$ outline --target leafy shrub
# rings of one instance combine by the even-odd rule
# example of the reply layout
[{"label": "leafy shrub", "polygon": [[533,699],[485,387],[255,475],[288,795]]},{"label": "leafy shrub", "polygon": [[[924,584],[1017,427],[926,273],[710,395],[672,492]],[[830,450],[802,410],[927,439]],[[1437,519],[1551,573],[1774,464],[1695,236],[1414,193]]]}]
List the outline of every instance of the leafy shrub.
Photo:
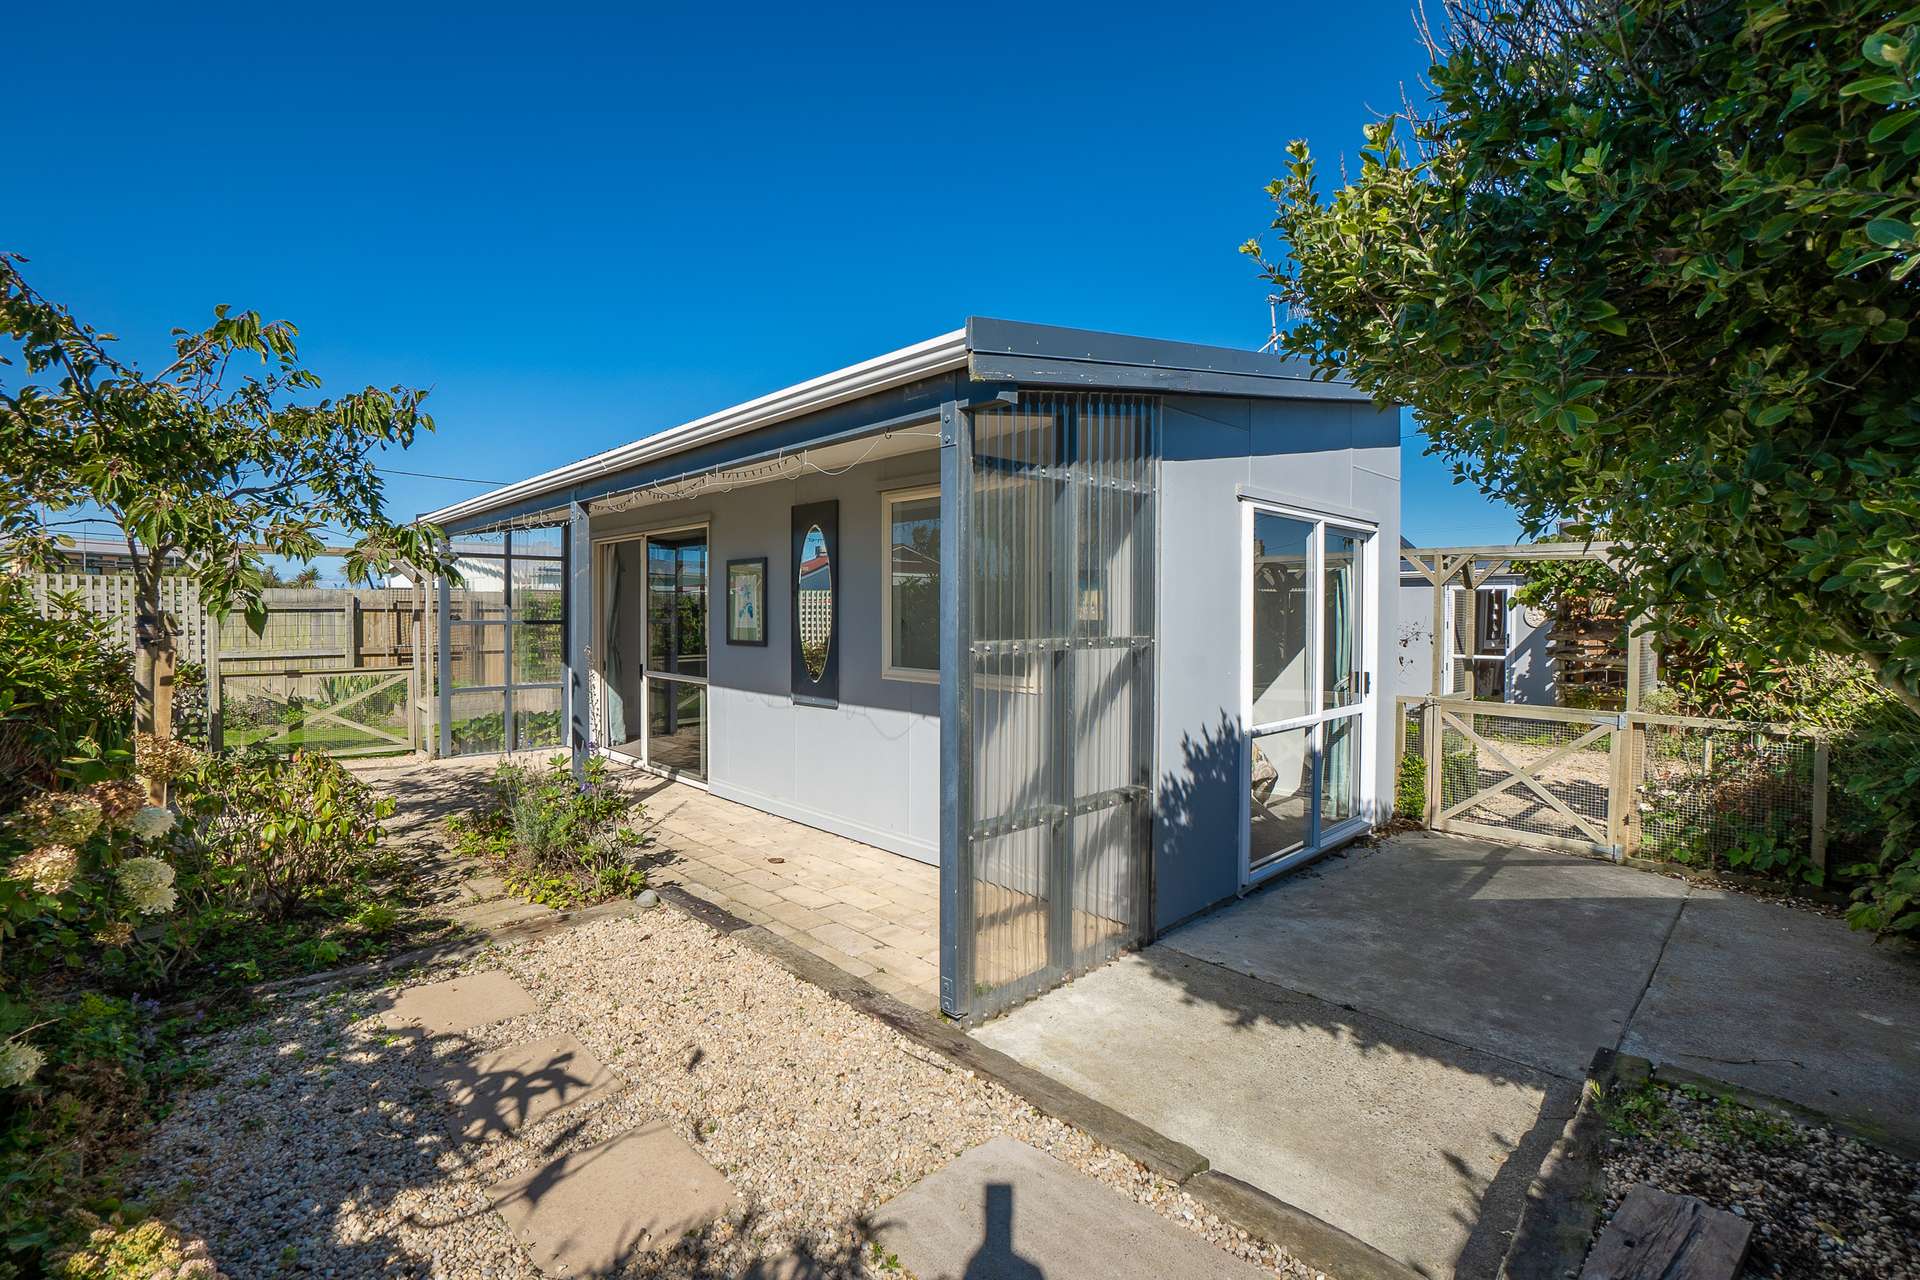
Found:
[{"label": "leafy shrub", "polygon": [[131,1225],[119,1213],[105,1221],[88,1215],[80,1219],[91,1230],[84,1245],[58,1256],[51,1273],[58,1280],[222,1280],[203,1241],[185,1241],[176,1230],[153,1218]]},{"label": "leafy shrub", "polygon": [[[1823,654],[1799,663],[1752,661],[1734,638],[1717,643],[1697,642],[1672,669],[1673,682],[1649,699],[1648,710],[1780,722],[1820,731],[1830,744],[1829,875],[1853,887],[1849,923],[1881,934],[1920,932],[1920,724],[1860,660]],[[1818,883],[1808,863],[1761,849],[1752,853],[1749,867]]]},{"label": "leafy shrub", "polygon": [[[0,1092],[0,1243],[0,1278],[42,1273],[49,1254],[85,1223],[74,1222],[71,1206],[111,1194],[114,1154],[135,1136],[148,1117],[153,1100],[188,1069],[166,1046],[171,1040],[140,1002],[88,992],[67,1000],[24,1001],[0,994],[0,1042],[22,1043],[28,1030],[45,1060],[31,1080]],[[142,1275],[138,1270],[79,1274]]]},{"label": "leafy shrub", "polygon": [[173,814],[143,804],[144,790],[127,779],[103,779],[78,790],[37,792],[26,800],[0,826],[0,938],[7,939],[6,970],[17,975],[56,967],[118,969],[128,953],[157,946],[141,929],[173,911],[176,901],[174,864],[157,855],[167,854]]},{"label": "leafy shrub", "polygon": [[0,812],[33,790],[53,786],[63,764],[77,756],[100,758],[124,754],[131,728],[134,701],[131,668],[124,648],[103,619],[87,611],[75,596],[56,597],[58,607],[51,617],[42,617],[25,579],[0,572],[0,692]]},{"label": "leafy shrub", "polygon": [[566,757],[556,757],[543,769],[507,762],[495,770],[488,802],[471,818],[450,817],[447,825],[459,852],[500,861],[508,889],[528,900],[559,908],[634,894],[645,886],[645,873],[631,862],[626,851],[642,843],[642,836],[625,824],[642,816],[639,801],[608,780],[604,760],[590,759],[583,780],[573,776]]},{"label": "leafy shrub", "polygon": [[1409,751],[1402,756],[1396,783],[1395,816],[1400,819],[1413,822],[1421,821],[1425,812],[1426,790],[1426,761],[1421,753]]},{"label": "leafy shrub", "polygon": [[370,859],[383,831],[379,821],[393,812],[393,800],[377,798],[369,787],[333,760],[307,751],[284,758],[246,757],[207,758],[181,778],[196,851],[201,860],[200,884],[218,904],[255,906],[269,921],[283,918],[308,896],[355,879]]}]

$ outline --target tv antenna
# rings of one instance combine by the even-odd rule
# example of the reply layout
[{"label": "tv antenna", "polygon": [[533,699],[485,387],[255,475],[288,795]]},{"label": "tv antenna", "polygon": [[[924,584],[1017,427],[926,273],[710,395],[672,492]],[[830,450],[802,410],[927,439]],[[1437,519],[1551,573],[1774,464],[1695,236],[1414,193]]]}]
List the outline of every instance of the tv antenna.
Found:
[{"label": "tv antenna", "polygon": [[1279,294],[1269,293],[1266,298],[1270,311],[1270,337],[1259,349],[1260,353],[1278,352],[1280,337],[1277,315],[1278,306],[1282,299]]}]

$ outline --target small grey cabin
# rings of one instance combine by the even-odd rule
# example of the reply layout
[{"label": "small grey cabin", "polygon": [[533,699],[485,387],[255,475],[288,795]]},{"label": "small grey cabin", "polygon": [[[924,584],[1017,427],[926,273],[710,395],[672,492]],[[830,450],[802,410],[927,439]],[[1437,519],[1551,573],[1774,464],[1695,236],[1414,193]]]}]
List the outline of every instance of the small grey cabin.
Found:
[{"label": "small grey cabin", "polygon": [[1274,355],[974,317],[959,329],[678,425],[636,422],[636,441],[421,517],[447,529],[462,559],[464,586],[440,586],[439,752],[450,755],[522,750],[593,752],[941,868],[941,1004],[957,1017],[1001,1009],[1365,831],[1390,804],[1394,613],[1399,584],[1399,415]]}]

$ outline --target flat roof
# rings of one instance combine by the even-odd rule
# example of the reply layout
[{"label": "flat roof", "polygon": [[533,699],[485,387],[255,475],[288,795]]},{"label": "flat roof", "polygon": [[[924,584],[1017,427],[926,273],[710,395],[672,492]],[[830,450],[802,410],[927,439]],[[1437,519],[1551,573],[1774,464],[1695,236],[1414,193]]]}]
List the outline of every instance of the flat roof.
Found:
[{"label": "flat roof", "polygon": [[509,510],[524,511],[545,499],[724,440],[943,375],[962,375],[976,383],[1132,392],[1368,401],[1369,397],[1346,382],[1321,378],[1306,363],[1268,353],[972,316],[963,327],[643,436],[632,442],[421,515],[421,522],[469,524]]}]

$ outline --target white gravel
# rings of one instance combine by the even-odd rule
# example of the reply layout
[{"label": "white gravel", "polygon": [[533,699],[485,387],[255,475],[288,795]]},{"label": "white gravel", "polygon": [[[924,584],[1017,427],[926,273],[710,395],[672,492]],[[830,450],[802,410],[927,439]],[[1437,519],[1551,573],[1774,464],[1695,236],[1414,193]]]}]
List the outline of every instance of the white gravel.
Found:
[{"label": "white gravel", "polygon": [[[860,1222],[889,1198],[976,1144],[1003,1133],[1032,1144],[1242,1257],[1287,1276],[1324,1277],[1210,1215],[1177,1187],[801,981],[769,959],[674,911],[652,911],[503,946],[460,969],[505,968],[534,994],[538,1011],[433,1044],[381,1031],[366,1021],[401,985],[282,996],[261,1019],[202,1041],[215,1082],[185,1099],[148,1144],[138,1180],[177,1224],[210,1240],[220,1267],[236,1280],[267,1275],[518,1277],[538,1274],[485,1201],[485,1187],[545,1159],[657,1118],[669,1122],[733,1183],[747,1208],[664,1255],[635,1264],[634,1275],[739,1276],[757,1261],[801,1252],[829,1265],[820,1274],[901,1274],[868,1264]],[[449,1139],[446,1104],[421,1081],[432,1057],[525,1041],[570,1031],[628,1084],[617,1096],[566,1110],[499,1142],[461,1145]],[[456,970],[439,969],[408,981],[438,981]]]},{"label": "white gravel", "polygon": [[1743,1276],[1920,1278],[1920,1164],[1866,1145],[1823,1126],[1798,1123],[1693,1090],[1648,1086],[1650,1105],[1631,1134],[1611,1133],[1604,1156],[1607,1190],[1602,1230],[1631,1186],[1640,1182],[1671,1193],[1695,1195],[1712,1206],[1743,1216],[1754,1224],[1751,1251]]}]

